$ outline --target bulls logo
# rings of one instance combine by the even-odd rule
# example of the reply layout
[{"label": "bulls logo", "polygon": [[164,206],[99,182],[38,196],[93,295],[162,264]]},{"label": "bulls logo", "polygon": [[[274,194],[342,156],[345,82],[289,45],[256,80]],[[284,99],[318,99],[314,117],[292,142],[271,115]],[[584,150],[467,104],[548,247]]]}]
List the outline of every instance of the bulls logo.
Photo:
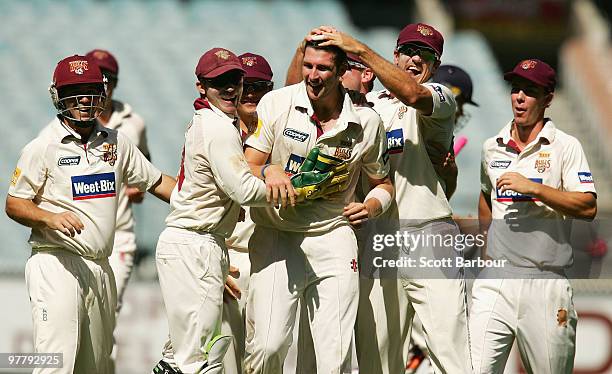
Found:
[{"label": "bulls logo", "polygon": [[70,61],[69,64],[69,71],[79,75],[85,74],[83,73],[88,70],[88,61],[84,60],[78,60],[76,61]]}]

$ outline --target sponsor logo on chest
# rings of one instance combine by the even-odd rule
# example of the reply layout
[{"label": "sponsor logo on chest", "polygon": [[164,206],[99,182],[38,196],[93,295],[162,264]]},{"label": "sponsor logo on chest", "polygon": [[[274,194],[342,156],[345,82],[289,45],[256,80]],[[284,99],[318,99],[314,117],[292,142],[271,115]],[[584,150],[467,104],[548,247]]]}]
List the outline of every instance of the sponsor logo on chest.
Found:
[{"label": "sponsor logo on chest", "polygon": [[591,172],[578,172],[578,177],[581,184],[593,184],[594,182]]},{"label": "sponsor logo on chest", "polygon": [[73,200],[79,200],[103,198],[116,196],[115,172],[111,172],[109,173],[105,173],[89,175],[75,176],[71,177]]},{"label": "sponsor logo on chest", "polygon": [[74,166],[79,164],[81,159],[81,156],[65,156],[67,157],[62,157],[58,159],[58,166]]},{"label": "sponsor logo on chest", "polygon": [[390,131],[386,133],[387,139],[388,145],[387,143],[388,152],[392,154],[395,153],[399,153],[403,152],[404,142],[403,129],[399,128],[400,129],[395,129]]},{"label": "sponsor logo on chest", "polygon": [[292,139],[300,142],[304,142],[309,136],[309,134],[290,128],[286,128],[283,132],[283,135]]},{"label": "sponsor logo on chest", "polygon": [[293,154],[291,154],[288,160],[285,168],[285,172],[290,176],[298,173],[301,165],[305,159],[305,157],[303,157]]},{"label": "sponsor logo on chest", "polygon": [[[500,202],[509,201],[515,202],[526,201],[539,201],[539,200],[529,195],[516,192],[516,191],[506,189],[502,192],[500,188],[496,188],[496,200]],[[532,181],[538,183],[543,183],[543,178],[528,178]]]},{"label": "sponsor logo on chest", "polygon": [[509,160],[494,160],[490,162],[489,167],[493,169],[507,169],[511,163],[511,161]]}]

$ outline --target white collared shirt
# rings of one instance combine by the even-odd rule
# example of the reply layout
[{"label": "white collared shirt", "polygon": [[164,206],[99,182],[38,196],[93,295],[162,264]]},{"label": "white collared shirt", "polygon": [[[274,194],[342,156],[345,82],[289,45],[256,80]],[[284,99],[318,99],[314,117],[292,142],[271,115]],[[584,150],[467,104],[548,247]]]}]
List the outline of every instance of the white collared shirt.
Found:
[{"label": "white collared shirt", "polygon": [[97,125],[87,142],[82,143],[79,135],[57,118],[36,138],[24,147],[12,180],[8,193],[12,196],[34,201],[42,209],[56,213],[72,210],[84,224],[85,229],[74,237],[67,236],[59,231],[46,228],[33,228],[29,241],[34,250],[44,250],[50,248],[62,248],[88,258],[98,259],[108,257],[112,251],[118,204],[118,193],[125,184],[133,185],[144,191],[150,189],[161,177],[161,172],[151,164],[133,144],[117,131]]},{"label": "white collared shirt", "polygon": [[257,224],[286,231],[305,232],[323,232],[349,223],[342,215],[343,207],[354,200],[354,191],[361,171],[375,179],[381,179],[387,176],[389,169],[384,128],[379,116],[371,108],[354,106],[348,94],[345,94],[341,112],[334,127],[317,138],[317,129],[311,118],[314,112],[307,94],[304,82],[272,91],[265,95],[258,105],[257,110],[260,120],[260,126],[246,141],[247,145],[270,155],[270,163],[274,164],[285,165],[285,171],[290,175],[295,174],[311,149],[318,147],[322,153],[346,160],[348,164],[350,182],[347,190],[332,197],[305,202],[297,206],[278,209],[268,208],[251,209],[251,216]]},{"label": "white collared shirt", "polygon": [[430,141],[437,142],[449,150],[452,142],[456,103],[452,92],[445,86],[434,83],[427,83],[423,85],[430,90],[433,98],[433,111],[428,117],[415,109],[404,104],[385,90],[367,93],[367,100],[374,104],[374,109],[380,114],[385,127],[390,157],[391,173],[396,191],[395,202],[384,215],[387,217],[398,217],[402,220],[408,220],[409,224],[417,224],[452,216],[452,211],[445,194],[445,184],[435,171],[427,153],[426,143]]},{"label": "white collared shirt", "polygon": [[193,118],[186,130],[182,159],[176,186],[171,195],[171,211],[166,219],[166,226],[213,233],[226,238],[232,233],[238,219],[240,205],[255,206],[267,205],[266,198],[266,188],[264,182],[252,174],[244,156],[241,136],[237,125],[237,118],[232,119],[210,103],[210,107],[195,111]]},{"label": "white collared shirt", "polygon": [[[488,255],[496,259],[506,258],[514,265],[521,267],[536,267],[557,270],[571,265],[573,260],[571,247],[569,245],[569,223],[561,212],[556,211],[534,197],[509,190],[501,191],[495,187],[497,179],[506,172],[516,172],[537,183],[541,183],[561,191],[578,192],[596,192],[591,172],[580,142],[575,138],[556,128],[552,121],[545,119],[545,123],[537,138],[520,151],[511,136],[512,120],[497,135],[486,140],[482,150],[481,175],[481,190],[491,197],[493,224],[489,231]],[[527,237],[517,238],[521,233],[525,233]],[[509,226],[511,233],[505,232]],[[494,231],[499,234],[491,235]]]}]

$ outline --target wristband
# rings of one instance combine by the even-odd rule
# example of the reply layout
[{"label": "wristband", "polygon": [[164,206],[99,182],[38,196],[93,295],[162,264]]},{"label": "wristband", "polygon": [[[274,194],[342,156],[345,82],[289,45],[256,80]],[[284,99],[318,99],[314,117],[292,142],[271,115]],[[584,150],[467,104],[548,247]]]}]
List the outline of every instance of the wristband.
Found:
[{"label": "wristband", "polygon": [[271,164],[267,164],[265,165],[261,168],[261,172],[260,172],[263,179],[265,180],[265,173],[264,175],[266,168],[267,168],[272,165]]},{"label": "wristband", "polygon": [[382,209],[381,214],[385,212],[390,206],[393,200],[393,198],[389,192],[381,188],[373,188],[367,195],[364,200],[364,204],[368,199],[373,198],[379,201]]}]

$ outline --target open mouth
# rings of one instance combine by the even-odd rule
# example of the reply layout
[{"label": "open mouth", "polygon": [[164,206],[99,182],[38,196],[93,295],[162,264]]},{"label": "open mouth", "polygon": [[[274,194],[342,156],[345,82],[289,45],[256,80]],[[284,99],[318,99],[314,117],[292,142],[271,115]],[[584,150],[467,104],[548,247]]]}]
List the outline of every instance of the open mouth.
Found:
[{"label": "open mouth", "polygon": [[407,71],[413,75],[413,76],[417,76],[421,74],[421,70],[414,66],[409,66],[411,67],[408,67]]}]

